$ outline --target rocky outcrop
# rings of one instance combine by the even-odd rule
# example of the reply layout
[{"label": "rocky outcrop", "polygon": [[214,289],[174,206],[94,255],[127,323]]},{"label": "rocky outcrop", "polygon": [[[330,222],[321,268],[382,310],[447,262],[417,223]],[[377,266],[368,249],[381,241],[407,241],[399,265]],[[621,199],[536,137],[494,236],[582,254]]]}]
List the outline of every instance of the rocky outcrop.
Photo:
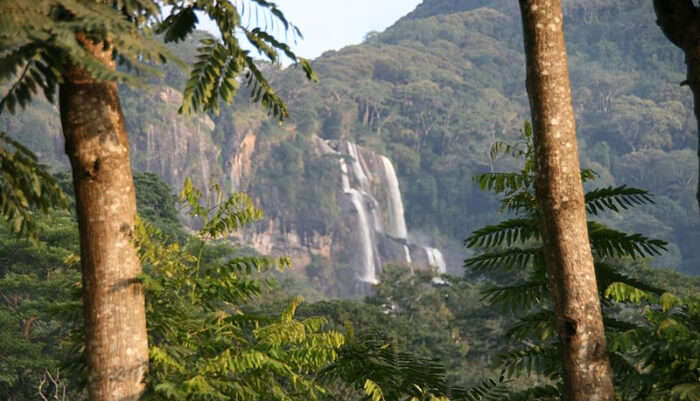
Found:
[{"label": "rocky outcrop", "polygon": [[[186,178],[191,177],[206,194],[213,181],[224,177],[220,162],[221,149],[212,139],[211,135],[215,127],[214,123],[207,115],[184,116],[177,113],[182,101],[182,94],[168,86],[146,93],[141,101],[145,104],[159,111],[158,113],[149,113],[150,119],[138,120],[138,110],[126,114],[132,149],[132,165],[133,169],[158,174],[176,191],[181,188]],[[153,115],[158,116],[154,121]]]},{"label": "rocky outcrop", "polygon": [[[409,240],[409,232],[404,216],[404,205],[394,164],[389,158],[370,149],[345,140],[328,140],[313,134],[301,135],[293,124],[282,126],[272,125],[263,113],[250,112],[232,119],[232,130],[223,133],[207,115],[183,116],[177,112],[182,100],[181,93],[166,86],[139,93],[138,99],[128,90],[121,96],[131,142],[132,164],[135,170],[159,174],[176,192],[188,176],[207,195],[211,184],[218,183],[229,190],[250,192],[269,217],[253,227],[242,231],[234,238],[241,246],[252,248],[262,254],[291,257],[294,267],[303,270],[319,259],[331,266],[343,266],[347,269],[342,279],[351,290],[350,294],[363,294],[377,281],[383,265],[390,263],[404,264],[409,268],[431,268],[443,274],[446,270],[441,251],[420,241]],[[290,210],[284,195],[269,202],[268,196],[283,179],[283,174],[261,184],[260,176],[279,173],[289,161],[280,161],[278,150],[291,141],[303,141],[303,164],[312,159],[323,161],[329,181],[322,182],[306,181],[299,192],[307,192],[311,189],[328,194],[332,204],[327,202],[316,209],[300,211]],[[66,168],[62,138],[55,119],[47,119],[47,126],[54,126],[43,147],[37,148],[55,166]],[[300,201],[296,207],[310,207]],[[36,108],[52,107],[39,103]],[[276,130],[270,135],[270,125]]]},{"label": "rocky outcrop", "polygon": [[[350,285],[354,294],[365,293],[370,285],[377,282],[382,266],[387,263],[405,264],[408,268],[428,268],[440,273],[446,273],[446,264],[441,251],[420,241],[409,240],[408,230],[404,216],[403,201],[395,168],[390,159],[369,149],[348,141],[323,139],[315,135],[305,137],[304,147],[311,154],[306,157],[330,160],[327,167],[337,170],[334,175],[337,179],[321,190],[333,192],[338,214],[330,218],[327,210],[312,210],[291,214],[265,208],[265,212],[272,217],[255,227],[244,231],[237,238],[240,244],[248,246],[264,254],[289,256],[295,266],[302,269],[309,265],[316,255],[334,266],[348,266],[351,271],[350,277],[356,283]],[[275,145],[260,142],[254,131],[236,132],[237,144],[231,148],[235,153],[223,157],[231,162],[227,167],[233,187],[242,190],[249,190],[248,185],[261,166],[271,158],[270,151]],[[316,215],[324,215],[319,224],[308,223]],[[259,193],[252,187],[254,196],[264,200],[266,193]],[[273,188],[266,188],[268,196]],[[312,182],[308,185],[324,185]],[[286,130],[293,132],[293,127]]]},{"label": "rocky outcrop", "polygon": [[[223,176],[220,160],[221,146],[214,143],[211,135],[215,127],[214,123],[207,115],[184,116],[177,113],[182,101],[182,94],[173,88],[163,86],[137,92],[130,91],[126,88],[120,88],[122,106],[130,139],[132,166],[135,170],[155,173],[161,176],[176,192],[181,187],[186,177],[190,177],[204,190],[208,189],[213,180],[221,180]],[[0,121],[0,128],[14,134],[23,143],[36,152],[42,162],[48,165],[55,171],[68,170],[69,165],[64,149],[64,144],[57,107],[45,101],[37,100],[24,112],[18,116],[4,117]]]}]

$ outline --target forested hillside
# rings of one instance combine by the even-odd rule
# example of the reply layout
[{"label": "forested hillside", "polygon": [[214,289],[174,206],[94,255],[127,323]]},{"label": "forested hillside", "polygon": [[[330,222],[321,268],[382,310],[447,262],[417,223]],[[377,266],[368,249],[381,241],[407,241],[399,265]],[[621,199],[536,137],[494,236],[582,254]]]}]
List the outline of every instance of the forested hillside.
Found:
[{"label": "forested hillside", "polygon": [[[174,187],[179,187],[187,175],[204,185],[217,180],[230,189],[249,191],[269,218],[257,226],[255,234],[242,239],[262,248],[299,253],[299,264],[312,267],[325,281],[341,279],[344,259],[332,256],[333,237],[350,229],[341,217],[348,212],[339,205],[337,195],[342,174],[336,161],[319,151],[316,138],[351,141],[391,158],[398,174],[410,238],[419,238],[428,245],[453,249],[448,255],[448,270],[460,272],[460,243],[474,228],[496,219],[497,202],[480,192],[471,177],[476,173],[513,167],[513,160],[490,160],[490,145],[518,137],[522,124],[528,117],[520,21],[517,7],[509,1],[426,1],[383,33],[369,32],[363,44],[325,53],[312,63],[321,83],[309,83],[295,67],[278,71],[269,65],[272,81],[288,104],[292,117],[281,126],[249,103],[244,90],[234,107],[224,107],[220,114],[187,121],[175,114],[186,75],[167,65],[165,76],[144,92],[123,88],[123,101],[132,142],[135,168],[160,174]],[[696,181],[695,128],[689,89],[680,86],[685,66],[682,54],[665,39],[654,22],[654,14],[649,1],[565,1],[566,33],[583,167],[594,169],[602,185],[627,184],[650,190],[657,204],[633,211],[623,218],[607,216],[608,224],[668,240],[670,252],[654,264],[696,274],[700,252],[694,244],[700,230],[693,193]],[[30,146],[52,165],[60,166],[63,152],[55,113],[49,106],[37,105],[19,119],[2,119],[3,128]],[[194,43],[186,42],[176,48],[185,59],[194,58]]]},{"label": "forested hillside", "polygon": [[[365,44],[325,54],[314,63],[323,80],[320,85],[300,88],[298,79],[287,93],[300,132],[316,132],[325,137],[349,138],[388,153],[397,165],[407,206],[408,227],[428,232],[436,230],[452,239],[461,239],[488,216],[484,216],[490,202],[482,197],[470,180],[474,173],[506,167],[507,161],[493,163],[488,156],[491,143],[515,137],[528,114],[518,8],[506,2],[426,2],[384,33],[369,35]],[[655,25],[651,3],[644,1],[621,2],[597,2],[569,1],[566,10],[567,41],[583,166],[597,171],[603,184],[629,184],[647,189],[656,195],[657,204],[613,223],[667,239],[671,244],[671,257],[659,262],[668,267],[694,272],[698,255],[692,246],[699,231],[693,197],[695,181],[695,130],[690,91],[680,85],[685,67],[682,54],[667,42]]]}]

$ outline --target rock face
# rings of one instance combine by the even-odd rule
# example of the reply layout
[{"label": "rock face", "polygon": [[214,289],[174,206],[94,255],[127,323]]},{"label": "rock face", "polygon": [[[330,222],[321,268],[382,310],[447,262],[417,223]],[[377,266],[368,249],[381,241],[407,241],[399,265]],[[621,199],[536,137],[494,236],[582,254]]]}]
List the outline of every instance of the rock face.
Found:
[{"label": "rock face", "polygon": [[[306,146],[317,158],[331,160],[328,166],[336,170],[333,176],[337,178],[325,191],[334,191],[338,216],[322,224],[311,225],[302,217],[272,217],[256,227],[242,232],[238,239],[240,243],[265,254],[284,255],[291,257],[294,265],[303,268],[310,266],[315,256],[330,264],[348,266],[350,273],[344,278],[352,296],[366,293],[370,285],[378,282],[382,266],[387,263],[403,264],[410,268],[430,268],[439,273],[447,273],[445,259],[439,249],[409,239],[400,187],[395,169],[390,159],[371,150],[348,141],[323,139],[311,134],[306,140]],[[271,158],[265,154],[270,144],[261,144],[254,131],[236,133],[238,143],[230,148],[237,153],[223,156],[225,160],[230,160],[229,179],[237,189],[248,190],[256,172],[255,167],[260,168],[261,160]],[[324,214],[323,210],[306,212]]]},{"label": "rock face", "polygon": [[[154,173],[159,175],[175,190],[181,188],[185,178],[190,177],[206,192],[209,188],[213,180],[220,180],[224,176],[219,159],[222,152],[221,147],[212,141],[212,133],[215,127],[214,123],[206,114],[187,117],[178,114],[178,109],[182,101],[182,94],[176,90],[166,86],[138,92],[138,96],[127,89],[120,91],[122,106],[130,139],[132,166],[134,170]],[[36,101],[20,116],[0,119],[0,128],[16,134],[18,139],[38,154],[41,160],[55,171],[69,170],[69,163],[64,151],[64,142],[56,106],[44,101]]]},{"label": "rock face", "polygon": [[[182,94],[166,85],[137,94],[126,89],[122,94],[122,102],[131,144],[133,170],[157,173],[177,192],[188,176],[208,196],[211,184],[218,183],[228,190],[249,192],[267,215],[266,219],[252,228],[243,231],[235,238],[241,246],[251,248],[262,254],[291,257],[294,266],[302,271],[327,266],[345,269],[334,278],[346,288],[339,295],[362,295],[377,281],[383,265],[387,263],[401,264],[411,268],[431,268],[440,273],[447,272],[442,252],[420,241],[411,240],[404,214],[404,203],[394,163],[387,157],[350,141],[322,139],[318,134],[301,134],[293,123],[282,126],[272,125],[263,113],[249,112],[243,116],[230,116],[232,123],[225,133],[206,115],[185,117],[176,113],[182,99]],[[33,132],[25,130],[24,142],[31,145],[40,141],[41,146],[32,146],[57,170],[67,169],[59,123],[49,111],[53,106],[39,102],[34,108],[35,114],[50,116],[43,120],[47,128]],[[326,178],[320,181],[308,180],[291,189],[308,198],[294,203],[289,201],[290,194],[277,188],[285,181],[285,170],[310,160],[318,161],[316,167]],[[305,153],[293,159],[284,148],[292,141]],[[19,131],[24,121],[7,120],[8,130]],[[325,202],[316,202],[319,193],[324,195]]]},{"label": "rock face", "polygon": [[135,118],[138,114],[125,110],[132,148],[132,165],[135,170],[149,172],[159,175],[172,187],[176,190],[182,187],[185,179],[189,177],[207,194],[213,180],[221,179],[224,175],[220,162],[221,149],[212,139],[212,133],[215,127],[214,123],[206,114],[187,117],[178,114],[177,110],[182,102],[182,94],[176,90],[168,87],[164,87],[146,94],[142,102],[157,110],[157,120]]}]

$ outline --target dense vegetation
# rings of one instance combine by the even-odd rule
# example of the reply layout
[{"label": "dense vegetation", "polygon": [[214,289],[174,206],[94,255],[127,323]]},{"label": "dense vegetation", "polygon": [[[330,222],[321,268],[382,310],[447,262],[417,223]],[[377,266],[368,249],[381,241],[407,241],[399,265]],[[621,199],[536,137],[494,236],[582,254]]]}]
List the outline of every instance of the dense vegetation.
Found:
[{"label": "dense vegetation", "polygon": [[[491,143],[516,137],[527,113],[520,22],[517,8],[509,2],[450,2],[428,1],[384,32],[369,34],[365,43],[325,54],[313,63],[321,80],[320,85],[304,85],[290,73],[281,73],[277,83],[284,88],[281,92],[289,102],[298,136],[315,133],[325,138],[348,138],[390,155],[398,167],[409,229],[438,234],[454,241],[464,237],[481,224],[493,220],[494,201],[471,185],[472,174],[511,167],[508,161],[493,161],[488,157]],[[678,86],[683,79],[683,54],[672,47],[656,27],[650,2],[638,0],[624,3],[609,1],[592,2],[576,1],[566,2],[566,33],[583,168],[595,169],[602,185],[626,184],[655,192],[658,206],[635,209],[623,219],[611,215],[608,224],[668,240],[670,252],[657,262],[660,266],[696,273],[698,254],[693,240],[699,231],[693,199],[695,173],[695,127],[689,90]],[[281,176],[302,184],[297,175],[277,170]],[[277,208],[275,196],[265,209]],[[303,146],[303,142],[288,141],[290,147]],[[303,162],[312,158],[306,157],[296,163],[307,169]]]},{"label": "dense vegetation", "polygon": [[[213,129],[206,128],[206,121],[187,123],[204,141],[221,150],[217,160],[207,160],[209,174],[226,174],[231,139],[252,128],[259,135],[254,168],[241,189],[250,192],[270,217],[282,219],[299,230],[328,229],[337,225],[335,191],[327,190],[339,180],[339,173],[313,151],[309,135],[353,140],[390,156],[397,166],[410,231],[428,234],[443,245],[456,245],[476,227],[495,220],[495,199],[477,190],[471,183],[472,174],[512,167],[510,161],[489,159],[489,146],[496,141],[515,138],[527,114],[520,20],[516,6],[507,1],[485,2],[474,0],[455,2],[427,1],[383,33],[369,33],[363,44],[325,53],[313,63],[321,83],[311,84],[297,71],[276,71],[274,66],[263,67],[291,111],[290,123],[282,127],[248,104],[249,91],[242,89],[235,107],[222,106],[220,115],[212,115]],[[698,250],[693,241],[700,231],[692,189],[697,179],[695,168],[695,127],[689,90],[678,85],[683,79],[683,54],[670,45],[656,26],[650,1],[636,0],[627,2],[571,0],[565,3],[565,22],[583,167],[596,170],[603,185],[626,184],[655,192],[658,206],[635,209],[624,220],[611,215],[607,224],[667,240],[670,252],[656,261],[662,267],[697,273]],[[0,125],[55,166],[66,166],[59,140],[47,133],[56,132],[57,124],[50,107],[38,103],[23,118],[4,118]],[[159,121],[169,125],[169,112],[156,107],[156,96],[123,88],[123,102],[134,149],[134,164],[140,168],[155,171],[146,164],[148,132],[158,129]],[[187,74],[168,64],[163,79],[149,78],[152,85],[182,88]],[[199,34],[177,46],[177,54],[188,62],[195,57]],[[196,148],[181,157],[197,157]]]},{"label": "dense vegetation", "polygon": [[[327,367],[332,377],[318,376],[324,386],[315,388],[321,398],[324,389],[349,397],[360,397],[365,392],[363,372],[376,362],[376,382],[388,389],[411,389],[404,378],[422,377],[419,372],[435,374],[444,391],[458,398],[474,385],[504,392],[506,382],[513,390],[524,389],[552,374],[552,363],[519,350],[521,339],[533,330],[537,335],[526,344],[552,341],[546,317],[539,313],[532,319],[517,323],[499,305],[490,305],[495,298],[517,308],[543,298],[520,293],[504,298],[502,290],[484,292],[491,287],[529,288],[527,270],[499,272],[496,264],[486,271],[468,271],[464,277],[444,277],[442,282],[429,272],[412,272],[404,266],[387,266],[373,295],[362,301],[325,300],[299,306],[296,320],[285,320],[294,294],[305,293],[318,300],[315,290],[304,283],[263,284],[271,275],[246,278],[246,270],[264,265],[263,259],[249,257],[225,243],[204,245],[201,238],[188,238],[174,213],[176,202],[169,188],[155,175],[136,175],[140,215],[151,225],[161,226],[162,234],[154,234],[154,228],[143,228],[138,237],[149,276],[147,280],[153,371],[150,397],[170,396],[173,400],[216,391],[226,394],[244,388],[251,394],[265,394],[266,387],[257,387],[255,383],[220,381],[215,378],[227,369],[245,371],[252,358],[273,358],[278,367],[280,390],[289,389],[284,378],[290,368],[308,372],[332,361],[328,353],[338,344],[332,333],[345,332],[347,344],[338,350],[338,360]],[[39,247],[3,228],[0,234],[0,260],[4,261],[0,278],[1,314],[0,342],[6,352],[0,357],[2,394],[16,401],[36,399],[40,382],[46,396],[65,387],[71,399],[80,399],[80,375],[67,374],[66,362],[78,363],[70,344],[79,344],[71,332],[80,327],[79,274],[76,263],[77,227],[68,212],[58,211],[39,219]],[[647,302],[653,307],[637,308],[608,303],[616,319],[626,319],[639,325],[639,314],[646,310],[649,323],[617,332],[611,345],[616,352],[655,362],[657,357],[674,361],[671,365],[651,364],[656,373],[643,375],[642,385],[659,376],[682,381],[693,375],[693,346],[697,332],[696,308],[688,306],[700,285],[699,280],[649,268],[643,260],[622,259],[618,275],[608,276],[608,281],[627,276],[626,280],[644,289],[662,288],[677,295],[662,297],[664,309],[657,309],[653,293],[637,292],[619,286],[608,293],[621,301]],[[511,356],[505,366],[511,374],[531,370],[532,376],[500,383],[488,381],[498,377],[499,355]],[[240,307],[237,319],[225,320],[217,307],[220,301]],[[671,345],[649,354],[650,348],[633,349],[641,338],[649,344]],[[299,391],[311,391],[316,385],[299,375]],[[224,336],[239,332],[235,350],[223,352],[231,345]],[[276,349],[274,344],[291,339],[297,348]],[[268,383],[273,377],[259,377],[251,373],[243,376]],[[202,232],[222,226],[214,218],[215,224],[204,224]],[[632,375],[624,384],[639,392]],[[235,204],[252,213],[242,197]],[[306,353],[307,341],[315,344],[313,353]],[[68,189],[67,177],[59,175],[59,182]],[[325,319],[331,331],[318,331]],[[249,219],[239,213],[237,224],[243,222]],[[502,339],[511,332],[512,345]],[[665,366],[679,366],[673,370],[663,370]],[[397,363],[395,371],[387,360]],[[301,322],[308,327],[300,333]]]},{"label": "dense vegetation", "polygon": [[[486,263],[494,269],[467,269],[463,277],[442,277],[403,266],[386,266],[373,294],[362,301],[326,300],[325,295],[342,293],[343,275],[321,258],[314,259],[302,278],[271,272],[248,274],[264,261],[225,242],[204,243],[222,233],[204,222],[197,237],[183,227],[171,188],[153,174],[136,175],[139,214],[147,223],[139,234],[147,273],[153,368],[148,396],[154,399],[184,399],[209,396],[293,399],[324,398],[326,390],[350,400],[379,394],[372,382],[384,387],[386,399],[426,399],[446,392],[456,399],[469,399],[463,389],[480,384],[492,390],[506,383],[487,381],[500,376],[520,395],[556,398],[558,370],[547,351],[554,347],[542,268],[528,258],[509,261],[500,253],[515,242],[478,242],[499,229],[481,230],[467,243],[492,254],[471,259],[470,266]],[[292,123],[281,127],[241,101],[233,109],[223,105],[207,138],[222,146],[245,125],[259,126],[263,152],[246,187],[269,214],[303,229],[327,229],[336,216],[334,161],[318,157],[310,145],[312,134],[331,139],[349,139],[390,155],[398,166],[410,229],[432,235],[444,244],[456,244],[484,224],[499,220],[497,199],[481,192],[471,177],[480,173],[521,168],[519,160],[491,158],[491,145],[516,136],[526,115],[518,12],[510,2],[452,1],[429,0],[384,33],[369,33],[364,44],[324,55],[313,64],[322,81],[319,85],[306,84],[297,74],[270,69],[273,83],[290,105]],[[699,399],[698,378],[698,279],[650,266],[646,257],[668,248],[654,264],[697,274],[700,252],[694,244],[700,231],[694,199],[695,165],[692,112],[687,92],[675,85],[682,80],[683,59],[657,31],[648,1],[567,1],[567,27],[583,165],[596,171],[586,176],[598,186],[638,186],[656,194],[651,205],[645,191],[624,193],[642,200],[624,213],[599,213],[597,252],[615,267],[601,264],[605,280],[601,291],[610,325],[609,338],[622,397]],[[70,347],[79,324],[78,240],[74,216],[63,210],[37,217],[38,247],[0,224],[0,400],[25,401],[66,389],[70,399],[80,399],[78,375],[66,376],[65,363],[77,355]],[[48,107],[41,103],[23,119],[3,118],[1,126],[50,159],[55,145],[45,131],[57,129]],[[153,99],[123,88],[132,137],[145,140],[144,122],[157,120]],[[185,74],[167,66],[164,80],[152,79],[152,84],[182,86]],[[259,215],[243,200],[248,215],[226,222],[232,228]],[[375,382],[359,381],[358,371],[377,368]],[[517,323],[507,310],[522,314],[525,305],[536,313]],[[536,246],[532,220],[524,222],[531,235],[519,245]],[[297,307],[298,292],[320,301]],[[179,46],[185,59],[195,54],[191,41]],[[527,193],[527,180],[517,181],[513,194]],[[70,197],[69,177],[58,175],[58,181]],[[626,237],[602,224],[645,236]],[[404,378],[412,375],[423,381],[417,388]],[[283,284],[264,287],[267,278],[277,278]],[[507,312],[490,302],[506,300]],[[508,298],[506,289],[527,289]],[[532,210],[510,210],[523,215],[531,219]],[[614,241],[621,238],[632,241],[632,246]],[[311,374],[326,365],[326,374]]]}]

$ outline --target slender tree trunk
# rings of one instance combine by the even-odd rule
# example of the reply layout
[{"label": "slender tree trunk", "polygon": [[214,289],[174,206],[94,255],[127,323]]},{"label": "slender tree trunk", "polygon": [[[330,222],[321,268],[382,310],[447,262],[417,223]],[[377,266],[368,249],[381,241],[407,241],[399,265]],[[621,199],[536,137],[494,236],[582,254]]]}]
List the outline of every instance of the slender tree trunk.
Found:
[{"label": "slender tree trunk", "polygon": [[[698,156],[700,160],[700,9],[693,4],[692,0],[654,0],[654,7],[657,18],[657,23],[665,35],[671,42],[684,51],[687,65],[687,79],[683,84],[687,84],[693,93],[694,103],[694,111],[698,125]],[[700,162],[698,168],[698,178],[696,198],[700,208]]]},{"label": "slender tree trunk", "polygon": [[[89,400],[94,401],[136,401],[143,391],[148,359],[144,293],[137,277],[141,272],[140,262],[131,239],[136,213],[135,193],[130,163],[128,138],[120,105],[116,82],[98,82],[86,71],[78,67],[69,65],[65,74],[65,81],[60,87],[60,112],[67,153],[72,164],[80,238],[86,342],[87,350]],[[104,49],[103,43],[94,44],[79,34],[78,38],[86,49],[105,65],[115,69],[111,49]]]},{"label": "slender tree trunk", "polygon": [[545,256],[561,351],[567,397],[568,401],[612,401],[614,397],[611,369],[607,355],[601,309],[588,233],[584,197],[580,173],[575,122],[571,98],[561,5],[560,0],[520,0],[527,67],[527,86],[533,123],[537,166],[536,191],[542,222]]}]

